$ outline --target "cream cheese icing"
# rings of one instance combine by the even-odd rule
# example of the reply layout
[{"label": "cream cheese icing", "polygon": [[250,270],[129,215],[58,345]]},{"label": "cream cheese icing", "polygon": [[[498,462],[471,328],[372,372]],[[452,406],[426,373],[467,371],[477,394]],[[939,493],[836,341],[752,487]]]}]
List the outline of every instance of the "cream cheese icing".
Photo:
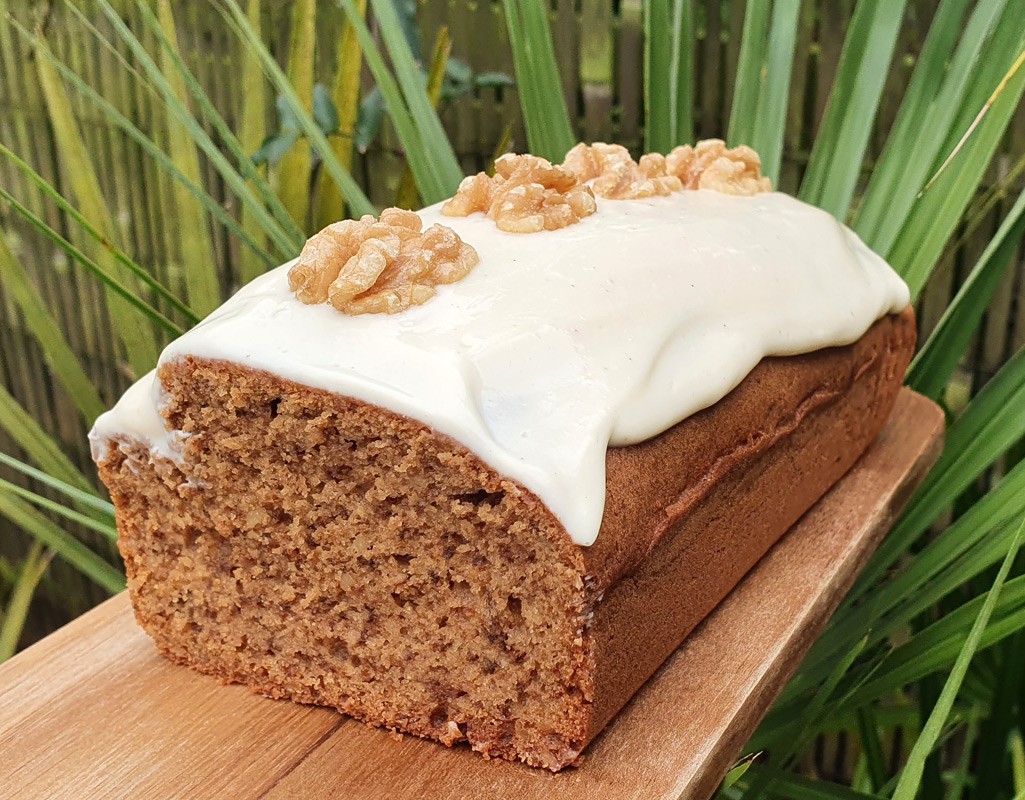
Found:
[{"label": "cream cheese icing", "polygon": [[[161,354],[161,364],[188,355],[229,361],[377,405],[420,421],[466,446],[492,467],[536,494],[559,519],[576,544],[591,545],[598,534],[604,508],[606,448],[647,440],[730,393],[764,356],[797,354],[856,341],[880,316],[905,308],[910,295],[903,281],[850,230],[822,211],[779,192],[740,197],[700,189],[640,200],[602,200],[595,214],[561,230],[525,235],[503,233],[481,213],[464,218],[442,217],[439,204],[420,212],[425,226],[437,222],[449,226],[478,251],[481,262],[464,280],[438,288],[437,297],[400,314],[347,316],[328,305],[304,305],[288,290],[287,264],[257,278]],[[99,418],[90,436],[95,448],[114,436],[129,436],[148,443],[154,455],[179,458],[176,433],[167,430],[159,413],[162,388],[152,372],[131,388],[113,409]]]}]

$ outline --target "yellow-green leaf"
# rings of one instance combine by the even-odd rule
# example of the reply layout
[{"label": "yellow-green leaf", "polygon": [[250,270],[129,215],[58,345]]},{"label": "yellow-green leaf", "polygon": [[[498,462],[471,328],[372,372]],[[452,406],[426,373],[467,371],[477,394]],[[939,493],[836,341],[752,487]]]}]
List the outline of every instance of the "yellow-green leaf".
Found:
[{"label": "yellow-green leaf", "polygon": [[[427,84],[427,93],[432,107],[436,109],[440,100],[446,70],[452,47],[452,43],[447,28],[443,26],[439,29],[435,43]],[[413,210],[418,205],[419,195],[411,166],[407,163],[396,194],[395,207]]]},{"label": "yellow-green leaf", "polygon": [[[305,110],[312,113],[314,76],[313,71],[314,63],[316,12],[316,0],[295,0],[289,56],[288,76]],[[312,156],[309,141],[302,139],[287,152],[278,165],[278,193],[285,208],[299,227],[305,229],[307,225],[311,184]]]},{"label": "yellow-green leaf", "polygon": [[0,231],[0,282],[22,312],[26,326],[38,342],[47,364],[81,414],[86,423],[91,425],[95,418],[105,410],[105,404],[71,348],[57,322],[47,307],[24,267],[11,250],[1,229]]},{"label": "yellow-green leaf", "polygon": [[43,544],[110,593],[114,594],[125,589],[125,578],[123,573],[28,503],[0,486],[0,515],[6,517],[35,539]]},{"label": "yellow-green leaf", "polygon": [[[358,114],[361,79],[362,53],[352,23],[346,18],[337,51],[337,68],[332,96],[339,118],[338,134],[332,140],[332,148],[341,164],[350,172],[352,167],[355,127]],[[344,200],[337,186],[326,171],[322,171],[318,193],[317,229],[346,217],[346,210]],[[357,0],[356,7],[360,16],[365,17],[367,0]]]},{"label": "yellow-green leaf", "polygon": [[0,384],[0,426],[41,470],[54,477],[77,488],[95,493],[95,489],[65,453],[59,444],[45,432],[42,428],[8,391],[4,386]]},{"label": "yellow-green leaf", "polygon": [[23,630],[33,595],[38,584],[52,560],[53,552],[44,552],[41,542],[37,541],[30,550],[23,563],[12,593],[7,603],[0,628],[0,664],[14,655]]},{"label": "yellow-green leaf", "polygon": [[[118,232],[101,190],[97,177],[64,88],[50,60],[41,53],[35,58],[38,77],[53,129],[57,147],[73,192],[84,215],[112,242],[119,242]],[[138,377],[153,367],[158,357],[158,347],[153,328],[126,301],[107,289],[107,299],[113,322],[123,345],[131,369]],[[102,247],[95,247],[95,260],[129,287],[138,287],[134,277]],[[36,47],[48,49],[45,39],[40,35]]]},{"label": "yellow-green leaf", "polygon": [[[245,153],[251,154],[256,152],[265,137],[268,95],[266,83],[258,57],[249,48],[243,48],[243,60],[241,70],[243,91],[240,118],[239,141]],[[241,254],[241,282],[246,283],[264,272],[266,265],[255,253],[245,250]],[[265,243],[266,236],[260,223],[247,206],[242,207],[242,229],[255,241]],[[248,0],[247,15],[250,23],[258,34],[262,34],[262,0]]]},{"label": "yellow-green leaf", "polygon": [[[186,188],[179,182],[173,186],[177,224],[188,234],[178,237],[185,281],[186,294],[189,304],[199,315],[204,316],[220,304],[220,292],[213,246],[207,216]],[[169,154],[179,171],[194,184],[203,185],[197,150],[187,131],[169,119],[167,125]],[[159,0],[158,17],[169,47],[177,54],[179,49],[172,8],[170,0]],[[179,72],[171,61],[167,51],[161,51],[161,69],[173,92],[183,103],[187,103],[187,92]]]}]

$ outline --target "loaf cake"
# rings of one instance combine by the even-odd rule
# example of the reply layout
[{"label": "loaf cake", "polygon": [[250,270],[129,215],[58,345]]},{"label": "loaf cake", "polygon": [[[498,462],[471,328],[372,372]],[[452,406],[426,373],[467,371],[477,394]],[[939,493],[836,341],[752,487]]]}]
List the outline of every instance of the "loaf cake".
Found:
[{"label": "loaf cake", "polygon": [[494,174],[467,177],[454,199],[414,214],[397,210],[333,225],[310,240],[299,259],[255,280],[163,352],[158,369],[137,382],[91,432],[94,457],[113,499],[135,616],[167,658],[273,697],[332,707],[368,723],[556,771],[570,764],[680,643],[798,518],[848,470],[884,425],[914,348],[915,330],[907,288],[888,266],[831,216],[769,188],[753,151],[712,141],[635,161],[621,147],[580,145],[558,166],[530,156],[505,156]]}]

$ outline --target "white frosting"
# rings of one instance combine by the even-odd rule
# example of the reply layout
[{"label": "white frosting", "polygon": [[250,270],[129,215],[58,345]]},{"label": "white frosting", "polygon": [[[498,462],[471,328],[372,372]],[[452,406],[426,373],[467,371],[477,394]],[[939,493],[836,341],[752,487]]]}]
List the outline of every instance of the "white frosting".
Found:
[{"label": "white frosting", "polygon": [[[855,341],[882,315],[900,310],[910,301],[907,286],[886,264],[832,216],[781,193],[738,197],[707,191],[684,191],[666,197],[628,201],[598,200],[598,213],[562,230],[527,235],[505,234],[483,215],[448,219],[435,206],[420,213],[426,223],[447,224],[478,251],[481,263],[463,281],[441,288],[428,303],[396,315],[344,316],[329,305],[303,306],[287,288],[287,264],[255,280],[161,354],[161,363],[186,355],[227,360],[378,405],[420,421],[462,443],[499,472],[529,488],[558,516],[576,543],[589,546],[596,537],[603,515],[606,447],[644,441],[727,395],[764,356],[796,354]],[[98,420],[91,436],[97,444],[116,434],[148,441],[155,454],[176,457],[175,440],[158,415],[161,388],[151,372]]]}]

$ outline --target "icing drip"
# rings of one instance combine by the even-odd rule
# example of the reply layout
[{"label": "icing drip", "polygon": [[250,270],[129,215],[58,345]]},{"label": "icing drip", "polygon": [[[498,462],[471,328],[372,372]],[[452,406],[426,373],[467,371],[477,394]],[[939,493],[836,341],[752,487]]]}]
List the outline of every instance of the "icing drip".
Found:
[{"label": "icing drip", "polygon": [[[884,314],[901,310],[910,301],[907,287],[885,262],[829,215],[779,192],[739,197],[701,190],[629,201],[599,200],[597,213],[563,229],[524,236],[502,232],[485,216],[442,217],[437,205],[421,212],[425,227],[436,222],[449,226],[480,254],[480,264],[458,283],[438,287],[434,299],[400,314],[345,316],[326,306],[303,306],[288,289],[287,264],[253,281],[204,321],[164,350],[162,363],[187,355],[226,360],[385,407],[429,425],[468,447],[494,468],[530,489],[556,514],[577,544],[594,543],[604,506],[606,448],[644,441],[725,396],[766,355],[790,355],[853,342]],[[176,458],[175,440],[158,417],[159,388],[151,372],[95,423],[93,442],[124,434],[147,441],[155,454]]]}]

